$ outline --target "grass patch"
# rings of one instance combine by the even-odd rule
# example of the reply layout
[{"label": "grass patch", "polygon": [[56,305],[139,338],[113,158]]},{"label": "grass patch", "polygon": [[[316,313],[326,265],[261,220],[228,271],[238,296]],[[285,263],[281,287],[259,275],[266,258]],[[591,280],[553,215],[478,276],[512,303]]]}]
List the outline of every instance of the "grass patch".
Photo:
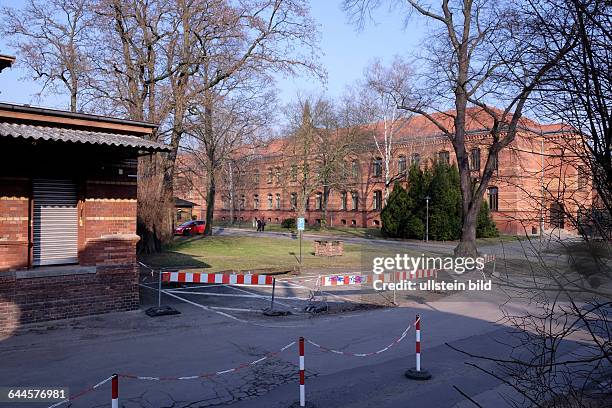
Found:
[{"label": "grass patch", "polygon": [[[177,241],[164,252],[157,254],[146,255],[141,257],[142,261],[149,265],[156,267],[183,267],[202,268],[209,272],[250,270],[257,269],[277,269],[286,268],[291,270],[299,266],[299,239],[261,237],[213,236],[215,237],[200,237]],[[302,246],[302,267],[306,269],[335,269],[362,270],[364,261],[372,256],[393,256],[398,250],[392,248],[386,249],[379,246],[371,247],[366,245],[344,244],[344,255],[339,257],[314,257],[313,240],[304,239]],[[421,255],[415,252],[415,256]]]},{"label": "grass patch", "polygon": [[[344,227],[325,227],[307,226],[304,232],[306,234],[313,234],[325,236],[349,237],[370,238],[381,238],[383,237],[380,229],[374,228]],[[244,222],[231,224],[226,222],[226,223],[215,222],[214,227],[220,227],[237,228],[251,230],[255,230],[250,223]],[[292,233],[297,233],[297,230],[293,229],[283,228],[278,224],[268,223],[265,228],[266,231]]]}]

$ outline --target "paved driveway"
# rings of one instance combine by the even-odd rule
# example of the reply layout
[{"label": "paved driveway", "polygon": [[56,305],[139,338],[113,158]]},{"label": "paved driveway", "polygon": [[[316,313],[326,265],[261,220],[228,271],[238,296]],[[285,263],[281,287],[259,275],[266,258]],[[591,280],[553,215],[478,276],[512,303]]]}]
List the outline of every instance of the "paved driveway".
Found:
[{"label": "paved driveway", "polygon": [[[506,352],[496,340],[507,339],[508,329],[495,323],[500,317],[499,305],[501,298],[493,294],[471,295],[469,300],[456,295],[441,301],[389,309],[380,309],[312,317],[297,315],[271,319],[255,313],[246,319],[234,319],[217,310],[208,310],[191,303],[166,295],[163,301],[181,310],[182,315],[150,318],[140,311],[69,320],[32,326],[0,343],[0,375],[2,385],[68,386],[74,394],[116,373],[125,374],[119,382],[122,407],[208,407],[222,405],[241,407],[286,407],[295,402],[298,395],[297,376],[297,350],[294,343],[301,335],[327,348],[352,353],[366,353],[384,349],[414,322],[416,312],[422,314],[422,333],[423,367],[431,371],[433,379],[427,382],[412,382],[403,376],[404,371],[414,365],[414,330],[410,327],[405,338],[394,346],[368,357],[356,357],[327,352],[306,344],[307,398],[321,407],[451,407],[465,404],[466,400],[453,386],[457,387],[485,406],[506,407],[499,391],[505,391],[501,382],[465,365],[466,357],[447,348],[446,343],[472,351],[502,355]],[[110,404],[110,385],[106,383],[73,402],[73,407],[104,407]],[[156,297],[148,295],[145,300],[152,303]],[[148,379],[137,379],[132,376],[153,377]]]}]

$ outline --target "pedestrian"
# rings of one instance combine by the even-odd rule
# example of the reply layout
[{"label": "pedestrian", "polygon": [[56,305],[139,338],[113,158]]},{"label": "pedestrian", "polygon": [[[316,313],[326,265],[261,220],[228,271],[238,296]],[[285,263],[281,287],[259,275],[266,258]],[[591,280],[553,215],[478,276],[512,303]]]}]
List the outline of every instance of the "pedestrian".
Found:
[{"label": "pedestrian", "polygon": [[258,218],[256,222],[257,224],[257,232],[263,231],[262,230],[262,221],[259,219]]},{"label": "pedestrian", "polygon": [[257,217],[254,217],[252,223],[252,227],[255,228],[257,227]]},{"label": "pedestrian", "polygon": [[262,220],[261,229],[262,232],[264,232],[266,223],[264,220]]}]

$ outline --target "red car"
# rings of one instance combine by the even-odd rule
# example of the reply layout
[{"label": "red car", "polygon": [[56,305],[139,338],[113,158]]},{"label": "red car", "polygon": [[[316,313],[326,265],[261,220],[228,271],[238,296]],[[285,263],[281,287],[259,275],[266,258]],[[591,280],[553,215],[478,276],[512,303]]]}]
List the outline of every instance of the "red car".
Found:
[{"label": "red car", "polygon": [[205,229],[205,221],[200,221],[195,220],[191,221],[188,221],[182,224],[175,228],[174,235],[184,235],[186,236],[194,234],[203,234]]}]

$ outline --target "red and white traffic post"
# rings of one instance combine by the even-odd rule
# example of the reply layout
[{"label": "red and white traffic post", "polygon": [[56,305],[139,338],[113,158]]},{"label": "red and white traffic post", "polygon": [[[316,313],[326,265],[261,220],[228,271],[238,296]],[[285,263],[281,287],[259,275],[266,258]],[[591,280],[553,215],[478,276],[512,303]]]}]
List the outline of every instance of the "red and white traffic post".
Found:
[{"label": "red and white traffic post", "polygon": [[415,325],[416,341],[416,354],[415,352],[416,358],[416,371],[419,372],[421,371],[421,366],[420,343],[421,339],[420,332],[420,317],[417,313]]},{"label": "red and white traffic post", "polygon": [[304,338],[300,336],[299,341],[299,377],[300,383],[299,381],[300,393],[300,407],[306,407],[305,396],[305,375],[304,352]]},{"label": "red and white traffic post", "polygon": [[415,349],[416,367],[414,369],[410,369],[405,372],[406,377],[410,379],[419,380],[427,380],[431,378],[431,374],[425,370],[421,370],[421,316],[417,313],[415,324],[415,334],[416,338]]},{"label": "red and white traffic post", "polygon": [[114,408],[119,408],[119,399],[118,395],[119,393],[118,386],[119,388],[118,380],[118,376],[117,374],[113,374],[112,379],[112,403],[111,407]]}]

